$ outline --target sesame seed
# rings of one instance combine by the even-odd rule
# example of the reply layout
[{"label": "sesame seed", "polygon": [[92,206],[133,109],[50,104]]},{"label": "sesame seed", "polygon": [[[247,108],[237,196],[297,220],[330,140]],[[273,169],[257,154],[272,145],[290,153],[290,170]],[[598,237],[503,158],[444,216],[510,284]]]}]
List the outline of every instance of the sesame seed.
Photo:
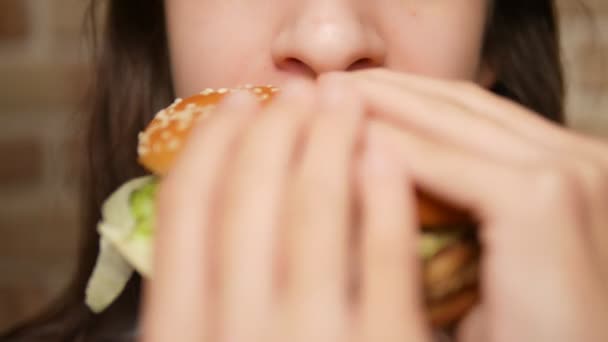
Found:
[{"label": "sesame seed", "polygon": [[216,106],[214,105],[209,105],[200,109],[199,114],[199,119],[205,118],[208,117],[213,110]]},{"label": "sesame seed", "polygon": [[177,126],[177,130],[181,132],[182,131],[184,131],[189,127],[190,123],[189,121],[179,121]]},{"label": "sesame seed", "polygon": [[175,113],[174,118],[173,116],[173,121],[180,121],[178,122],[188,121],[192,120],[196,106],[192,107],[188,107],[182,111]]},{"label": "sesame seed", "polygon": [[160,129],[158,122],[159,121],[153,121],[151,125],[146,129],[145,133],[148,137],[152,135],[157,131]]},{"label": "sesame seed", "polygon": [[221,88],[216,91],[220,94],[224,94],[228,92],[228,89],[226,88]]},{"label": "sesame seed", "polygon": [[262,94],[263,92],[263,90],[261,88],[257,87],[253,89],[253,93],[258,94]]},{"label": "sesame seed", "polygon": [[178,149],[180,145],[180,141],[177,139],[172,139],[168,144],[167,146],[170,151],[174,151]]},{"label": "sesame seed", "polygon": [[149,154],[149,149],[147,147],[143,146],[139,146],[137,152],[139,156],[144,156],[148,154]]},{"label": "sesame seed", "polygon": [[140,143],[147,143],[149,139],[149,136],[144,132],[140,132],[138,135],[138,139]]},{"label": "sesame seed", "polygon": [[161,134],[161,138],[164,140],[168,140],[170,139],[172,134],[171,133],[170,131],[163,131]]},{"label": "sesame seed", "polygon": [[168,118],[163,118],[165,117],[161,118],[160,123],[160,128],[163,129],[167,127],[168,127],[169,123],[170,123],[170,119]]}]

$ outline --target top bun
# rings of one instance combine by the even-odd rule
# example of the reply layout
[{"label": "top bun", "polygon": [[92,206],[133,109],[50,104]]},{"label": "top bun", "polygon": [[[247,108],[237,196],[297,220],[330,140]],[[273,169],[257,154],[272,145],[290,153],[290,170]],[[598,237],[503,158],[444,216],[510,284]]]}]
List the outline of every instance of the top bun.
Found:
[{"label": "top bun", "polygon": [[177,99],[171,106],[158,112],[154,118],[139,136],[138,153],[139,163],[156,175],[163,176],[168,172],[195,123],[206,118],[213,110],[225,95],[237,91],[249,91],[263,101],[270,99],[279,89],[272,86],[244,86],[236,88],[207,89],[198,94],[185,99]]}]

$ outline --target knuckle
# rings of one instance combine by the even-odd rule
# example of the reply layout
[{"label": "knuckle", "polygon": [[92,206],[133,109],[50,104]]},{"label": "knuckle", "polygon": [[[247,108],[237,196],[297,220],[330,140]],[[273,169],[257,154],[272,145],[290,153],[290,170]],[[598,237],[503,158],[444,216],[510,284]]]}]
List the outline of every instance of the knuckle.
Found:
[{"label": "knuckle", "polygon": [[395,136],[395,131],[387,124],[383,122],[379,121],[372,121],[367,124],[365,134],[366,132],[366,143],[375,146],[379,146],[385,148],[393,143]]},{"label": "knuckle", "polygon": [[608,174],[604,168],[600,165],[596,163],[588,161],[579,163],[578,170],[580,177],[587,186],[590,191],[597,191],[605,189],[608,187]]},{"label": "knuckle", "polygon": [[539,208],[555,209],[572,208],[576,207],[580,205],[581,194],[583,190],[583,185],[580,178],[577,177],[576,174],[564,167],[556,165],[546,165],[535,169],[532,181],[531,198]]},{"label": "knuckle", "polygon": [[608,174],[603,166],[599,163],[591,161],[584,161],[579,163],[577,170],[579,176],[584,187],[584,195],[588,202],[591,210],[596,210],[599,208],[606,208],[606,204],[608,203]]}]

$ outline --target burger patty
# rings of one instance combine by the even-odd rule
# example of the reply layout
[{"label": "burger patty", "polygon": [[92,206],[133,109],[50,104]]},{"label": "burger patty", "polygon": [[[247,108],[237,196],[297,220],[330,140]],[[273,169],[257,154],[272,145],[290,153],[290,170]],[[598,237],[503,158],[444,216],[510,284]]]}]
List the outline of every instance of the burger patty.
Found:
[{"label": "burger patty", "polygon": [[433,229],[426,227],[422,230],[423,238],[429,241],[440,241],[435,245],[435,249],[423,255],[423,266],[422,277],[424,292],[424,300],[432,326],[445,326],[454,322],[461,317],[477,301],[478,291],[480,247],[476,234],[477,230],[474,225],[462,225],[451,228],[439,228]]}]

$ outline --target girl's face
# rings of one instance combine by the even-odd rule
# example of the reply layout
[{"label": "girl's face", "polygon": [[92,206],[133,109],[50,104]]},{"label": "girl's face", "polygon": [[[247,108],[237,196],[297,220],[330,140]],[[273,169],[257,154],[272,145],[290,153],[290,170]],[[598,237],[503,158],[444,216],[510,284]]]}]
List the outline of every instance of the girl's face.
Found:
[{"label": "girl's face", "polygon": [[394,70],[445,78],[464,79],[487,85],[491,76],[483,66],[481,52],[489,0],[166,0],[168,33],[175,88],[178,96],[187,96],[208,87],[218,88],[248,84],[272,84],[280,86],[285,80],[294,77],[314,78],[326,72],[354,70],[369,67],[384,67]]}]

